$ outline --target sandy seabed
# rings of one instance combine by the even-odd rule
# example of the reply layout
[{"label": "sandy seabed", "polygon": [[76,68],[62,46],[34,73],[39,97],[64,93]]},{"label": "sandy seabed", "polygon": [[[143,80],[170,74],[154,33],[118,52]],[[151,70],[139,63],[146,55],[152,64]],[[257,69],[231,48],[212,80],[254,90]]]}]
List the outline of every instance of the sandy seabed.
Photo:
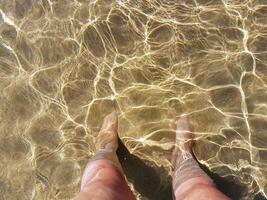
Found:
[{"label": "sandy seabed", "polygon": [[[121,161],[139,199],[168,199],[167,191],[170,186],[170,162],[168,161],[174,142],[175,133],[172,124],[174,119],[184,113],[188,115],[194,128],[196,141],[193,151],[201,166],[219,180],[230,182],[219,187],[231,196],[231,189],[239,196],[235,199],[265,199],[267,195],[267,23],[267,0],[116,0],[0,0],[0,189],[0,199],[7,200],[18,199],[22,200],[71,199],[79,190],[81,175],[87,161],[95,152],[95,138],[105,115],[115,109],[119,114],[119,134],[124,146],[119,149]],[[133,169],[134,165],[142,166],[143,161],[152,171],[143,185],[136,185],[142,178],[143,168]],[[155,184],[150,184],[151,179]]]}]

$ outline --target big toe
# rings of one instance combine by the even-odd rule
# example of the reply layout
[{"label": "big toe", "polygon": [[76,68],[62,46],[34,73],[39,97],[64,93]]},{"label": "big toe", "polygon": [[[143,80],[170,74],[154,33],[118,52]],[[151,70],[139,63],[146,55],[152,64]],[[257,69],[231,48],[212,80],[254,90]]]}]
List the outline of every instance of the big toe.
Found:
[{"label": "big toe", "polygon": [[189,121],[186,115],[182,115],[177,121],[176,136],[176,143],[178,143],[177,145],[181,146],[179,147],[182,148],[190,148],[191,146],[191,142],[193,138],[193,134],[190,127]]},{"label": "big toe", "polygon": [[118,145],[118,135],[117,131],[118,125],[118,118],[116,113],[114,112],[112,112],[104,118],[103,124],[101,129],[97,137],[96,146],[97,149],[108,149],[114,151],[117,149]]},{"label": "big toe", "polygon": [[118,118],[116,113],[115,111],[107,115],[104,119],[104,121],[101,128],[101,131],[115,131],[113,132],[117,131],[118,123]]}]

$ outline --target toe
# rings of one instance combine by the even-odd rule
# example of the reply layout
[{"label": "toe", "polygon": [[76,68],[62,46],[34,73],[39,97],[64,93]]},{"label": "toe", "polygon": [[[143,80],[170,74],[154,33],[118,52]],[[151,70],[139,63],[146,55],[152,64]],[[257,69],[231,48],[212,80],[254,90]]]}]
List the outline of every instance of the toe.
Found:
[{"label": "toe", "polygon": [[188,148],[191,146],[191,141],[193,138],[193,134],[190,127],[189,121],[186,115],[182,115],[178,120],[177,122],[176,137],[176,142],[177,144],[181,149]]},{"label": "toe", "polygon": [[107,131],[117,131],[118,122],[118,118],[116,113],[115,111],[107,115],[104,119],[103,126],[102,124],[101,131],[109,130]]},{"label": "toe", "polygon": [[177,123],[177,130],[182,131],[190,132],[190,128],[187,116],[185,115],[183,115],[178,119],[176,125]]},{"label": "toe", "polygon": [[116,112],[112,112],[104,118],[103,124],[101,129],[97,137],[96,144],[96,149],[108,149],[114,151],[117,149],[118,145],[118,135],[117,131],[118,125],[118,118]]}]

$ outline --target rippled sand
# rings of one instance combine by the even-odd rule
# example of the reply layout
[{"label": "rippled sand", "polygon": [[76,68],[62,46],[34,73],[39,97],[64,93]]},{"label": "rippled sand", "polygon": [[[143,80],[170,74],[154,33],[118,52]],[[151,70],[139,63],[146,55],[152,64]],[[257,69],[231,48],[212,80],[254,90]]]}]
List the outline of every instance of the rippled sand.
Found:
[{"label": "rippled sand", "polygon": [[[174,130],[171,125],[173,119],[184,113],[188,113],[196,134],[195,155],[202,166],[217,176],[244,188],[237,199],[252,199],[261,193],[261,199],[267,196],[267,57],[267,4],[266,0],[138,0],[0,0],[0,170],[0,199],[40,200],[47,199],[70,199],[78,192],[81,174],[87,161],[95,152],[95,137],[105,115],[115,109],[120,112],[119,123],[119,136],[130,153],[148,163],[160,172],[162,181],[171,168],[168,160],[174,140]],[[139,192],[135,189],[141,199],[149,198]],[[133,174],[143,173],[141,169],[134,169]],[[124,158],[126,168],[137,162],[128,163]],[[234,185],[230,185],[231,189],[237,190]],[[149,188],[148,183],[143,189]],[[152,188],[152,193],[157,190]]]}]

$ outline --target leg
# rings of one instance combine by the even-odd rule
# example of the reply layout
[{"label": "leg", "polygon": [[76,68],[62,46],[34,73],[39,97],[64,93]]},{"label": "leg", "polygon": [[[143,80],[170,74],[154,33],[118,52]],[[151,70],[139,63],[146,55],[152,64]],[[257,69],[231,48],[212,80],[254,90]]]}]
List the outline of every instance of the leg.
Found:
[{"label": "leg", "polygon": [[173,189],[174,195],[176,200],[196,200],[194,199],[203,200],[229,200],[229,198],[227,197],[218,190],[213,183],[213,182],[204,171],[200,168],[198,164],[193,157],[191,149],[192,145],[192,133],[190,130],[188,121],[186,117],[182,116],[177,122],[176,139],[176,147],[174,151],[173,158],[174,171],[173,178]]},{"label": "leg", "polygon": [[104,122],[97,138],[97,145],[98,151],[88,163],[84,172],[82,179],[81,188],[81,192],[76,196],[75,200],[87,200],[91,199],[98,200],[134,200],[135,198],[133,194],[128,186],[123,173],[122,168],[119,162],[117,157],[116,152],[118,146],[117,123],[117,117],[115,113],[112,113],[104,119]]}]

